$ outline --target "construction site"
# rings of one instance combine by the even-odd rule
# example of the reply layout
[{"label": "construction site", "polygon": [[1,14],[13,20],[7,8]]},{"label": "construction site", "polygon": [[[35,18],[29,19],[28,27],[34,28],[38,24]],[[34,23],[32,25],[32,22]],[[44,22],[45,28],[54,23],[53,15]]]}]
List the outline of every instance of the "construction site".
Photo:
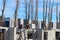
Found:
[{"label": "construction site", "polygon": [[[42,9],[43,7],[42,12],[43,16],[42,17],[43,20],[39,20],[38,14],[39,12],[38,13],[39,9],[38,11],[39,7],[38,4],[39,6],[39,0],[35,0],[35,3],[36,7],[34,7],[34,0],[28,0],[30,1],[24,0],[24,2],[25,8],[24,6],[25,10],[25,19],[20,18],[16,17],[18,16],[19,2],[21,0],[16,0],[16,7],[14,13],[14,18],[5,18],[4,15],[5,10],[6,6],[6,0],[3,0],[3,4],[2,11],[1,10],[2,15],[0,17],[0,40],[60,40],[60,16],[59,5],[60,5],[58,0],[57,1],[55,4],[55,2],[56,0],[43,0],[42,4],[43,3]],[[55,17],[56,21],[55,22],[51,21],[53,20],[53,17],[54,5],[56,5],[55,10],[56,8],[55,12],[56,16]],[[51,3],[51,1],[52,1],[52,2]],[[34,10],[35,10],[35,11],[34,12]]]}]

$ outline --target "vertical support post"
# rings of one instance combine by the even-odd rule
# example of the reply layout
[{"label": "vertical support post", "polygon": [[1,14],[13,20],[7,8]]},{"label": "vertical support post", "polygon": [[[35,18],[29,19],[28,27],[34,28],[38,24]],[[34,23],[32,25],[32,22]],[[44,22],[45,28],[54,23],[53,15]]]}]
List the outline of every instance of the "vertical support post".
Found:
[{"label": "vertical support post", "polygon": [[56,27],[58,27],[58,3],[57,1],[56,8]]},{"label": "vertical support post", "polygon": [[35,20],[38,20],[38,0],[36,0],[36,11],[35,16]]},{"label": "vertical support post", "polygon": [[15,19],[14,23],[14,27],[18,26],[17,25],[17,15],[19,3],[19,0],[16,0],[16,5],[15,16],[14,21]]},{"label": "vertical support post", "polygon": [[51,8],[51,13],[50,18],[50,22],[52,22],[52,16],[53,10],[54,0],[53,0]]},{"label": "vertical support post", "polygon": [[25,8],[26,18],[27,20],[27,0],[25,0]]},{"label": "vertical support post", "polygon": [[38,0],[36,0],[36,9],[35,16],[35,20],[36,28],[38,28]]},{"label": "vertical support post", "polygon": [[6,0],[3,0],[3,5],[2,16],[2,24],[3,22],[4,18],[3,20],[4,14],[5,7],[6,3]]},{"label": "vertical support post", "polygon": [[60,11],[59,13],[59,24],[60,22]]},{"label": "vertical support post", "polygon": [[33,20],[33,0],[31,0],[31,20]]}]

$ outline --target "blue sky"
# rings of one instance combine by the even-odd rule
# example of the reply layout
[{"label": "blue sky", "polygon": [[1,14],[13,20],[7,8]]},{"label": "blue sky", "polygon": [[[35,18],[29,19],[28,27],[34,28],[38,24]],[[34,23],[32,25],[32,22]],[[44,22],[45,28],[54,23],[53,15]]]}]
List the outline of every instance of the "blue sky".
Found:
[{"label": "blue sky", "polygon": [[[6,0],[6,8],[5,9],[4,15],[6,17],[14,18],[15,5],[16,6],[16,0]],[[24,8],[25,7],[24,0],[19,0],[18,18],[25,18],[25,8]],[[40,20],[44,19],[42,18],[43,17],[43,8],[42,7],[43,7],[43,0],[39,0],[39,3],[38,3],[38,18]],[[55,18],[56,17],[56,12],[55,11],[56,11],[56,2],[57,2],[57,0],[54,0],[54,6],[53,6],[53,18],[52,19],[53,19],[53,21],[56,21],[56,18]],[[3,7],[3,0],[0,0],[0,16],[2,12],[2,7]],[[35,13],[35,0],[34,0],[34,13]],[[59,3],[59,6],[60,6],[60,3]],[[51,0],[51,2],[53,1]],[[59,2],[59,0],[58,1]],[[28,0],[27,0],[28,1]],[[59,8],[60,9],[60,8]],[[60,10],[59,11],[60,11]]]}]

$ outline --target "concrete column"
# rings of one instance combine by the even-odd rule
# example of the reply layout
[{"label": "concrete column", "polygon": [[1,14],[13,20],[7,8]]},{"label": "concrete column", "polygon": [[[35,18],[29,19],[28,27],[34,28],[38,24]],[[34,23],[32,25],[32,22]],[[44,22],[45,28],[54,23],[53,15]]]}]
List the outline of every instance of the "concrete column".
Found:
[{"label": "concrete column", "polygon": [[32,24],[32,29],[35,29],[35,24]]},{"label": "concrete column", "polygon": [[24,30],[24,40],[26,40],[25,31],[25,27]]},{"label": "concrete column", "polygon": [[42,40],[44,40],[44,30],[42,30]]},{"label": "concrete column", "polygon": [[56,29],[56,23],[53,23],[53,29]]},{"label": "concrete column", "polygon": [[25,34],[26,40],[28,40],[27,35],[27,29],[25,29]]},{"label": "concrete column", "polygon": [[6,28],[4,32],[4,39],[7,40],[8,40],[7,36],[8,32],[7,34],[8,28]]},{"label": "concrete column", "polygon": [[9,28],[10,27],[14,27],[14,18],[10,18]]},{"label": "concrete column", "polygon": [[16,40],[16,28],[10,28],[10,40]]},{"label": "concrete column", "polygon": [[41,29],[41,21],[38,22],[39,29]]}]

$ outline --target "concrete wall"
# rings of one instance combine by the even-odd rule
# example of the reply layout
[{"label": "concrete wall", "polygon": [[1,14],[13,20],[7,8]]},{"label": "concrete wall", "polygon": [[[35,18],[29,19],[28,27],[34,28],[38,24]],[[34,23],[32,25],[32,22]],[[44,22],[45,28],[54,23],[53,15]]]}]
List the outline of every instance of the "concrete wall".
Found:
[{"label": "concrete wall", "polygon": [[43,30],[42,33],[43,31],[42,36],[42,40],[44,40],[44,32],[48,32],[47,36],[48,34],[48,36],[47,40],[55,40],[55,31],[57,30]]},{"label": "concrete wall", "polygon": [[[35,30],[34,29],[32,30],[33,29],[25,30],[25,38],[26,40],[42,40],[42,38],[43,36],[42,36],[43,34],[42,34],[42,30]],[[33,38],[32,39],[29,39],[27,38],[28,31],[33,31]],[[34,31],[33,30],[34,30]]]},{"label": "concrete wall", "polygon": [[55,40],[55,31],[53,29],[52,31],[48,31],[48,40]]},{"label": "concrete wall", "polygon": [[37,30],[38,34],[38,40],[42,40],[42,30]]}]

